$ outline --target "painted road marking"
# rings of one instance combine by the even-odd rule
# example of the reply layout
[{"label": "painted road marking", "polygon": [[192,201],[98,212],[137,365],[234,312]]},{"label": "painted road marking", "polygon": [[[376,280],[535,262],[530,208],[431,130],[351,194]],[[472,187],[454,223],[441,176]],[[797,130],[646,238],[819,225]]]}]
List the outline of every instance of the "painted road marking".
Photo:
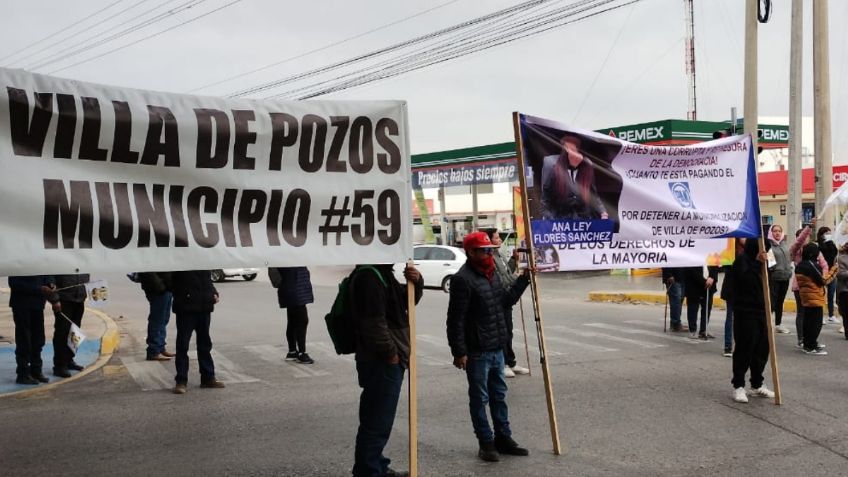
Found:
[{"label": "painted road marking", "polygon": [[667,347],[667,345],[617,336],[604,333],[586,331],[582,331],[558,325],[551,326],[548,326],[549,329],[578,335],[579,336],[591,338],[599,338],[624,343],[632,344],[644,348],[651,349]]},{"label": "painted road marking", "polygon": [[695,345],[703,343],[703,341],[697,340],[692,340],[685,337],[677,337],[668,335],[663,333],[637,329],[621,326],[611,325],[603,323],[585,323],[582,325],[598,328],[617,331],[629,334],[636,334],[656,337],[677,342],[686,343]]},{"label": "painted road marking", "polygon": [[158,361],[136,361],[135,357],[125,356],[120,357],[122,363],[136,383],[141,387],[143,391],[147,391],[167,389],[174,386],[174,372],[168,370]]},{"label": "painted road marking", "polygon": [[330,375],[327,371],[311,368],[315,365],[306,365],[297,363],[293,361],[286,361],[285,356],[286,352],[284,348],[268,344],[266,345],[261,345],[245,346],[245,349],[264,361],[276,365],[281,365],[287,369],[295,378],[306,378]]}]

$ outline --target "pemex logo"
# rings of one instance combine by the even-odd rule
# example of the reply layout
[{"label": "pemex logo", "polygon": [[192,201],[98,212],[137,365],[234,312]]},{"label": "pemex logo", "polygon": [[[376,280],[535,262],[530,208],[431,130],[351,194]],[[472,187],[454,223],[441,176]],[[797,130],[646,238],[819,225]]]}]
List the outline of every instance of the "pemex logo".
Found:
[{"label": "pemex logo", "polygon": [[690,209],[696,209],[696,208],[692,199],[690,188],[688,182],[671,182],[668,184],[672,194],[675,199],[682,207]]},{"label": "pemex logo", "polygon": [[617,137],[614,131],[615,130],[610,130],[608,134],[610,136],[615,138]]}]

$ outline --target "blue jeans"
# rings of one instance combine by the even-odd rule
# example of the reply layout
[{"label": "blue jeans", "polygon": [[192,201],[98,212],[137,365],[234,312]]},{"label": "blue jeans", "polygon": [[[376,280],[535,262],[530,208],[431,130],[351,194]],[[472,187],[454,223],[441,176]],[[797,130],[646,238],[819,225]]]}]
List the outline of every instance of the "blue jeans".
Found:
[{"label": "blue jeans", "polygon": [[[511,433],[508,418],[508,409],[506,401],[507,387],[504,372],[504,358],[502,350],[468,354],[467,358],[466,371],[469,388],[469,402],[470,412],[475,434],[480,441],[492,441],[496,436],[511,437]],[[489,424],[486,411],[487,403],[490,410],[494,427],[494,434]]]},{"label": "blue jeans", "polygon": [[186,384],[188,379],[189,363],[188,353],[192,332],[196,333],[196,348],[202,383],[213,381],[215,377],[214,363],[211,355],[212,345],[210,334],[211,313],[207,312],[184,312],[176,315],[177,329],[176,352],[175,364],[176,370],[175,382],[179,384]]},{"label": "blue jeans", "polygon": [[351,473],[356,477],[382,477],[386,472],[391,461],[382,454],[390,437],[405,371],[402,365],[368,361],[356,361],[359,385],[362,389],[359,408],[359,424],[355,447],[355,462]]},{"label": "blue jeans", "polygon": [[173,296],[171,292],[166,291],[160,295],[152,296],[147,296],[150,307],[150,311],[148,316],[147,339],[147,357],[152,358],[165,350],[167,325],[170,319]]},{"label": "blue jeans", "polygon": [[681,318],[684,288],[682,283],[676,282],[670,286],[667,289],[670,311],[670,322],[672,326],[677,326],[681,325]]},{"label": "blue jeans", "polygon": [[836,279],[827,285],[827,302],[828,316],[834,316],[834,301],[836,290],[836,284],[837,286]]},{"label": "blue jeans", "polygon": [[726,302],[726,319],[724,329],[724,346],[725,350],[731,350],[733,342],[733,313],[732,304],[728,299]]}]

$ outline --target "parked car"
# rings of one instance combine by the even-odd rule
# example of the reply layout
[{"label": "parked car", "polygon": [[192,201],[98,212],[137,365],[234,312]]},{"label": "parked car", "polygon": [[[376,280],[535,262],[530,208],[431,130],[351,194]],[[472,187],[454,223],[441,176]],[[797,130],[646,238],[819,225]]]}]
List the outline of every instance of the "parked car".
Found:
[{"label": "parked car", "polygon": [[258,276],[259,269],[255,268],[237,268],[233,269],[217,269],[211,271],[211,277],[214,282],[223,282],[226,278],[240,276],[246,281],[254,280]]},{"label": "parked car", "polygon": [[[450,279],[466,261],[465,252],[460,248],[450,246],[434,245],[418,245],[413,248],[413,257],[415,265],[424,278],[424,287],[440,288],[446,292],[450,291]],[[404,283],[403,271],[405,263],[395,264],[394,271],[398,280]]]}]

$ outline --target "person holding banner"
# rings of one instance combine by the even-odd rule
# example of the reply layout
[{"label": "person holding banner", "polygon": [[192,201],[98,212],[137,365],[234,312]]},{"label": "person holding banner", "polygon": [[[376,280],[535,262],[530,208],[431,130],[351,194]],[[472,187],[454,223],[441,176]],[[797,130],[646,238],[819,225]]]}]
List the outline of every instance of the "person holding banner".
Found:
[{"label": "person holding banner", "polygon": [[306,305],[314,302],[313,292],[309,270],[305,267],[289,267],[279,268],[271,267],[268,274],[272,284],[276,288],[279,307],[286,309],[287,317],[286,338],[289,350],[285,358],[289,361],[296,361],[302,364],[313,364],[314,360],[306,353],[306,337],[308,325],[308,314]]},{"label": "person holding banner", "polygon": [[[684,291],[687,302],[687,315],[690,338],[705,340],[715,338],[707,332],[708,318],[712,308],[713,296],[717,290],[717,285],[719,266],[697,267],[685,267],[684,274],[685,278]],[[698,313],[700,307],[700,330],[698,326]]]},{"label": "person holding banner", "polygon": [[[357,337],[356,354],[356,366],[359,385],[362,389],[359,406],[359,425],[356,437],[354,463],[352,473],[354,477],[403,476],[409,473],[395,471],[389,467],[391,461],[382,454],[390,437],[405,372],[409,365],[410,344],[409,309],[406,286],[399,283],[395,278],[390,265],[358,265],[351,276],[351,311],[356,320]],[[408,266],[404,269],[404,277],[414,285],[416,304],[423,296],[423,278],[416,268]]]},{"label": "person holding banner", "polygon": [[40,355],[45,342],[44,323],[44,309],[46,301],[50,302],[54,311],[60,309],[59,300],[56,292],[55,279],[51,276],[40,275],[36,276],[9,276],[8,281],[11,292],[9,304],[12,311],[15,328],[16,384],[36,385],[40,382],[45,383],[50,381],[42,372],[43,361]]},{"label": "person holding banner", "polygon": [[608,214],[597,192],[595,181],[595,167],[591,161],[585,157],[581,149],[582,139],[577,135],[566,133],[561,137],[560,142],[562,149],[559,155],[547,156],[542,160],[544,165],[551,164],[551,169],[544,184],[542,184],[542,217],[550,219],[608,219]]},{"label": "person holding banner", "polygon": [[59,300],[58,307],[53,307],[54,315],[54,332],[53,339],[54,357],[53,374],[58,377],[67,378],[71,376],[69,370],[82,371],[83,367],[74,361],[75,352],[67,344],[71,325],[81,326],[81,322],[84,312],[87,295],[85,286],[90,280],[89,274],[70,274],[66,275],[56,275],[55,280]]},{"label": "person holding banner", "polygon": [[[769,355],[769,344],[765,310],[765,304],[762,277],[762,264],[767,262],[767,253],[759,250],[758,240],[747,240],[744,245],[744,252],[736,257],[730,272],[733,288],[733,332],[735,343],[732,359],[733,378],[731,382],[734,388],[732,399],[740,403],[748,403],[748,395],[772,399],[776,394],[765,386],[763,374]],[[745,375],[750,370],[751,391],[745,392]]]},{"label": "person holding banner", "polygon": [[213,359],[211,354],[212,344],[210,334],[211,314],[219,300],[219,295],[211,280],[211,271],[207,270],[173,272],[166,283],[168,289],[172,290],[174,299],[173,305],[177,323],[176,368],[175,387],[172,391],[176,394],[185,394],[187,390],[189,363],[188,352],[192,334],[196,332],[196,349],[201,378],[201,388],[224,388],[226,384],[216,379]]},{"label": "person holding banner", "polygon": [[[474,431],[479,443],[478,457],[485,461],[499,461],[498,453],[521,456],[529,455],[529,451],[521,447],[513,440],[508,418],[507,389],[504,371],[504,348],[508,339],[507,324],[504,311],[515,304],[529,284],[529,269],[525,270],[511,286],[507,287],[500,281],[493,256],[495,247],[485,232],[474,232],[465,237],[463,244],[468,260],[452,278],[447,316],[447,336],[455,367],[465,371],[469,387],[469,405]],[[490,410],[494,427],[494,433],[488,421],[486,410],[487,404]]]},{"label": "person holding banner", "polygon": [[[802,259],[801,257],[803,248],[809,241],[812,231],[816,224],[817,219],[813,218],[808,226],[796,231],[796,240],[790,247],[790,254],[796,268]],[[796,302],[796,318],[797,348],[803,349],[804,324],[804,308],[801,304],[801,298],[797,278],[797,273],[792,278],[790,285]],[[828,263],[820,253],[817,258],[817,262],[823,273],[827,273],[829,269]]]},{"label": "person holding banner", "polygon": [[170,278],[170,274],[161,272],[146,272],[137,275],[149,304],[149,308],[146,345],[147,343],[146,356],[147,361],[167,361],[176,355],[166,350],[166,344],[167,326],[170,320],[174,295],[168,289],[166,283]]}]

